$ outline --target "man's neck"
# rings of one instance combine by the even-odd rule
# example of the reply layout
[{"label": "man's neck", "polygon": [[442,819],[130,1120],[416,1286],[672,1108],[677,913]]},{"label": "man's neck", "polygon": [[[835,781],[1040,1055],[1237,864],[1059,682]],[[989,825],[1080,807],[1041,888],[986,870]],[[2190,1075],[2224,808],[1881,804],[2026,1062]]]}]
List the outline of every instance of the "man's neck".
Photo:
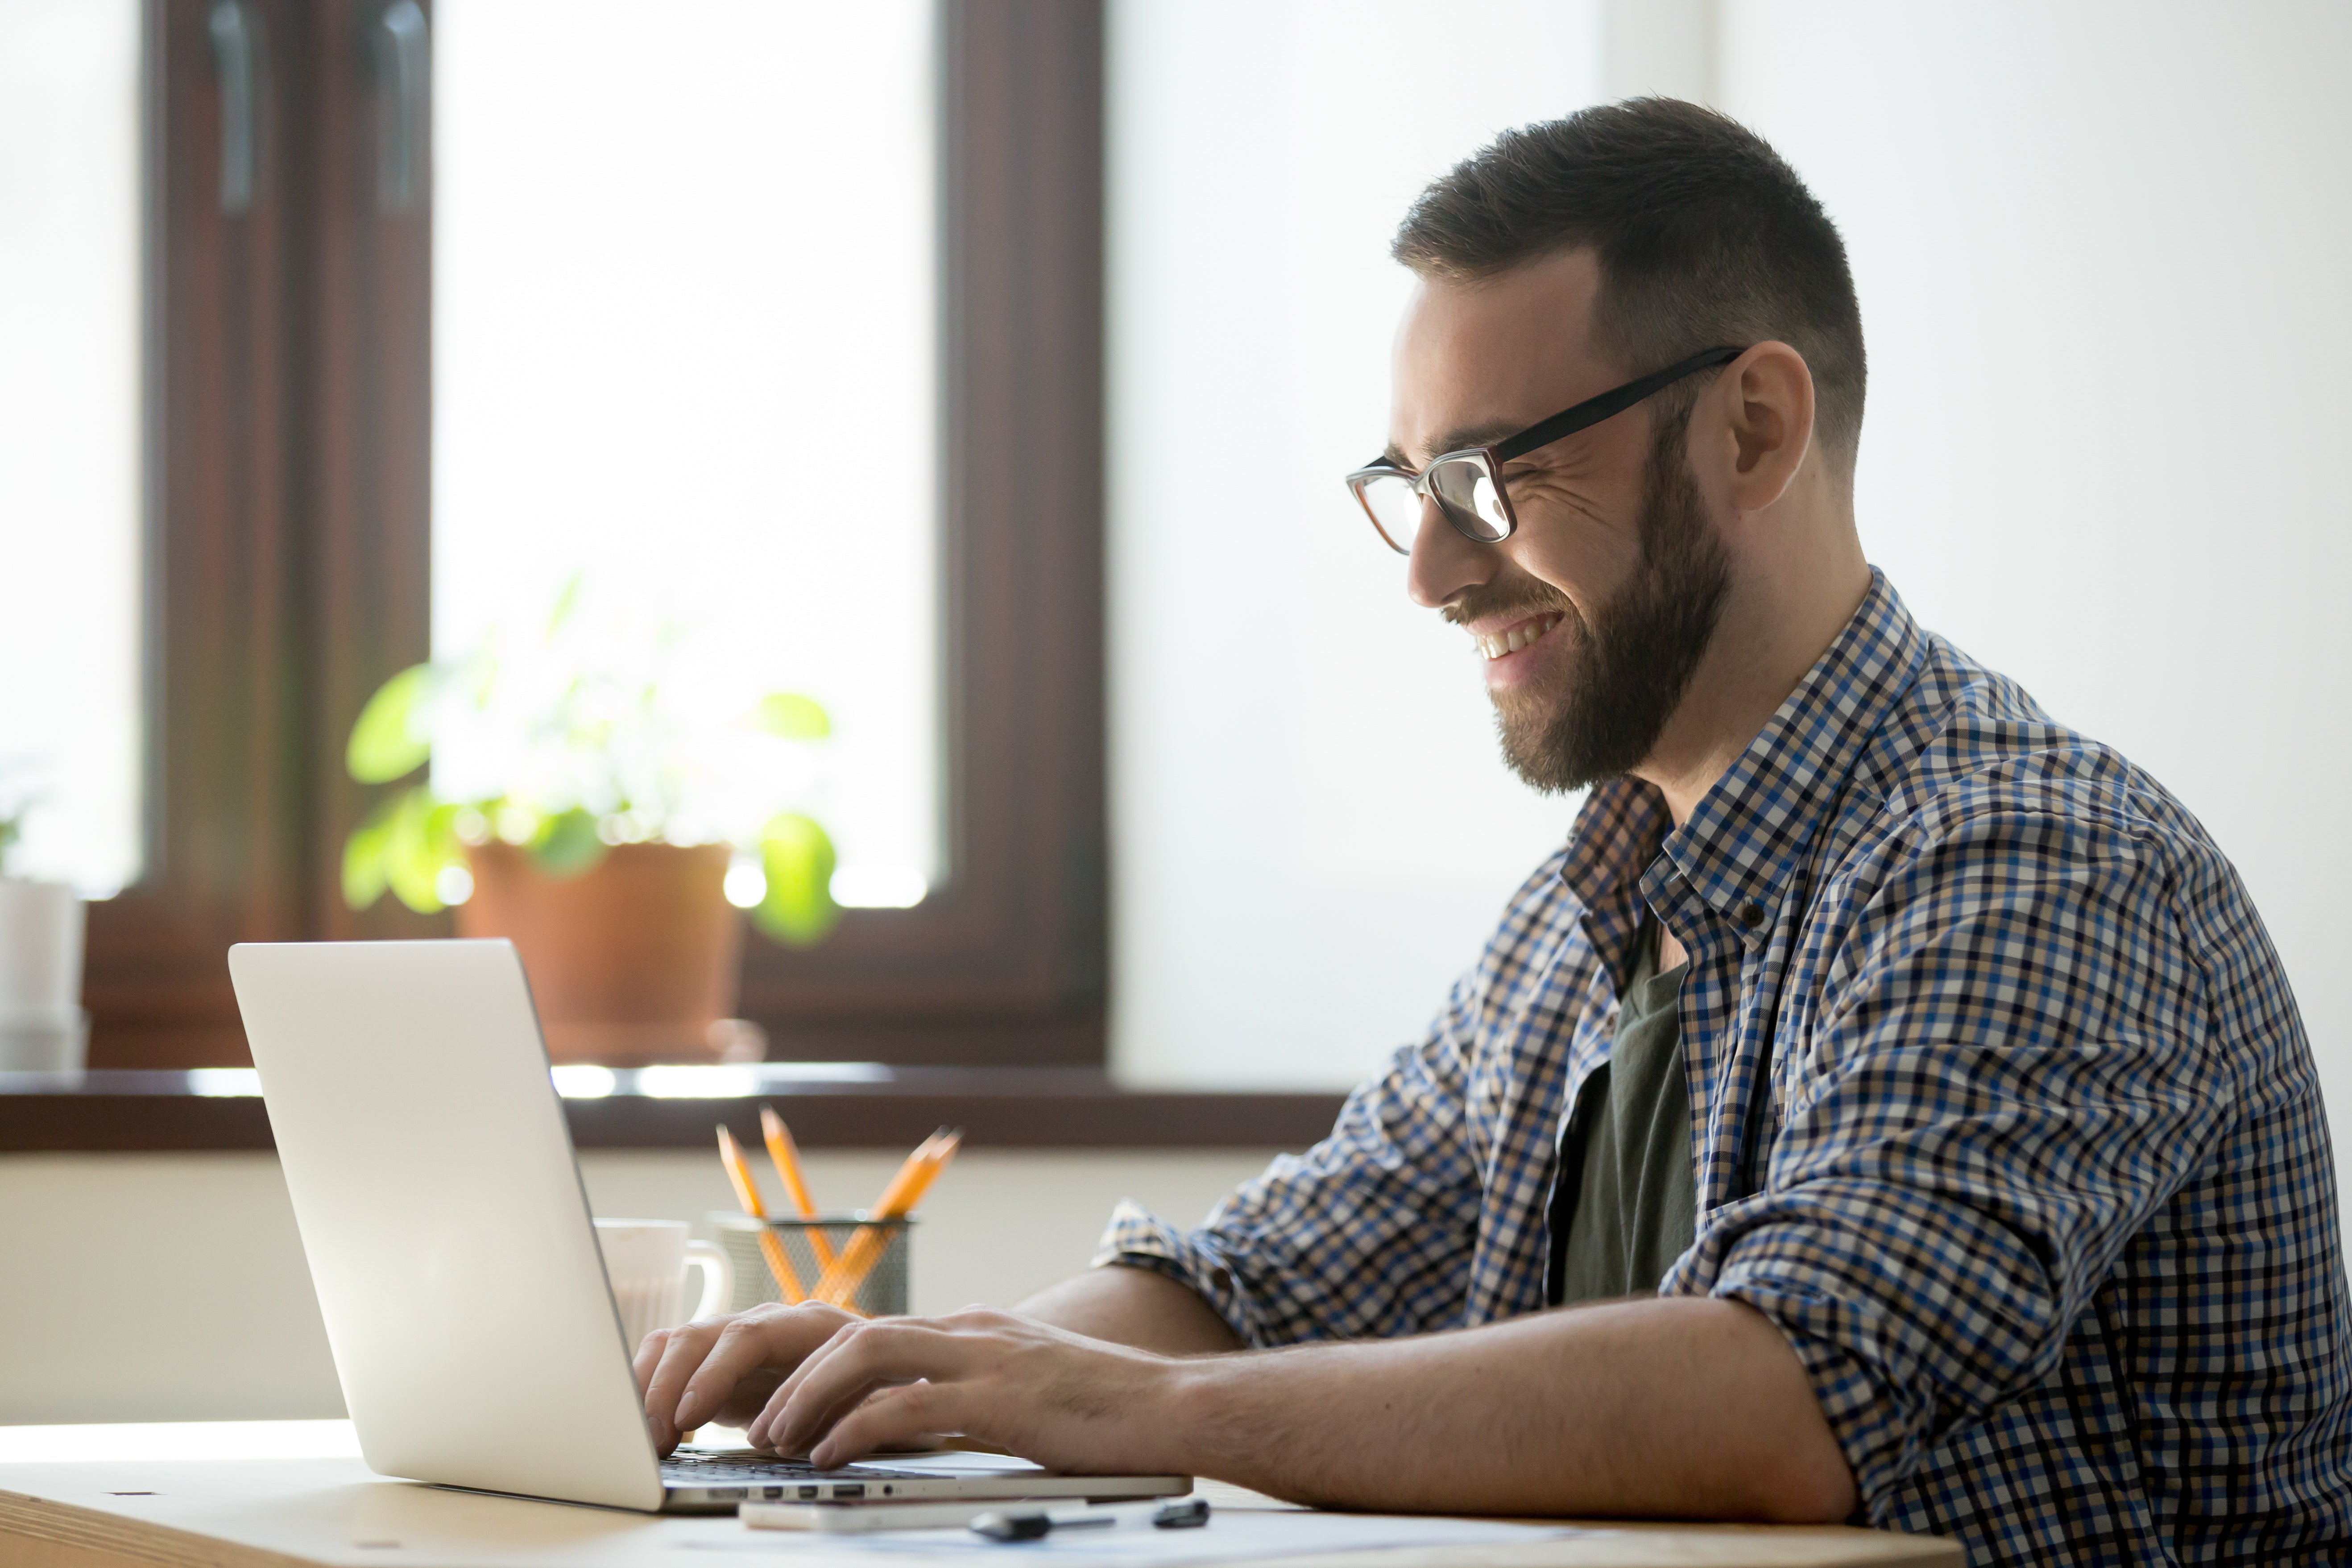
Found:
[{"label": "man's neck", "polygon": [[1744,581],[1727,598],[1722,617],[1690,686],[1650,757],[1633,772],[1661,790],[1676,827],[1687,822],[1699,802],[1736,762],[1850,621],[1870,589],[1870,570],[1857,542],[1849,533],[1838,548],[1793,570]]}]

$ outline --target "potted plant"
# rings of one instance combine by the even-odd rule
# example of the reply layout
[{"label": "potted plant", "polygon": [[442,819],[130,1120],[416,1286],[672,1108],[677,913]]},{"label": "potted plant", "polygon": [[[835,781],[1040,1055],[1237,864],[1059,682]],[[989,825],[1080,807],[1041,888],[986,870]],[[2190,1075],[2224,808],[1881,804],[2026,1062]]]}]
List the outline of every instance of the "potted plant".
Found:
[{"label": "potted plant", "polygon": [[71,884],[25,877],[19,863],[23,828],[34,803],[30,795],[17,792],[0,804],[0,1070],[78,1072],[86,1063],[89,1019],[79,1005],[86,905]]},{"label": "potted plant", "polygon": [[719,681],[685,673],[678,633],[583,613],[575,579],[535,637],[520,640],[495,631],[467,657],[403,669],[374,693],[354,724],[345,756],[352,777],[367,784],[393,784],[429,767],[426,776],[385,798],[348,838],[342,864],[342,894],[358,910],[389,892],[420,913],[454,906],[460,935],[509,937],[521,954],[552,1058],[617,1065],[743,1055],[748,1026],[735,1022],[744,907],[766,934],[795,947],[822,941],[840,917],[829,888],[835,858],[828,834],[807,807],[816,783],[812,750],[831,732],[825,709],[804,694],[776,690],[737,701]]}]

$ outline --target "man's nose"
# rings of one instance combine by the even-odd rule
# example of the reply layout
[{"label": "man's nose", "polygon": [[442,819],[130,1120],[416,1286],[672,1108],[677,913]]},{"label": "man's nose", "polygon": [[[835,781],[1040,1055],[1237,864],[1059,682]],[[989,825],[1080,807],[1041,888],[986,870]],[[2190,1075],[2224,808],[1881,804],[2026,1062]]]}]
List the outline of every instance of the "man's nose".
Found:
[{"label": "man's nose", "polygon": [[1433,609],[1441,607],[1468,588],[1483,585],[1494,578],[1499,567],[1498,552],[1465,536],[1445,520],[1433,500],[1423,498],[1422,517],[1409,557],[1408,593],[1416,605]]}]

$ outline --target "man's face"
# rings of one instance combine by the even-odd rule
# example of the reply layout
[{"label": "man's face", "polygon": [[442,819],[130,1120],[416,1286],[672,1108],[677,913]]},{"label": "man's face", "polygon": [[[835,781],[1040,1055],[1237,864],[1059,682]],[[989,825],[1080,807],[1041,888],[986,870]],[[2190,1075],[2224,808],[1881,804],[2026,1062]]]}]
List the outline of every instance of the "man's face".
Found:
[{"label": "man's face", "polygon": [[[1485,673],[1507,763],[1536,788],[1566,791],[1633,770],[1650,754],[1711,640],[1729,580],[1729,560],[1689,468],[1680,418],[1657,425],[1654,400],[1504,467],[1519,527],[1496,545],[1469,541],[1428,510],[1412,550],[1408,584],[1413,597],[1466,629]],[[1476,286],[1427,281],[1417,288],[1398,338],[1390,458],[1416,471],[1440,452],[1501,440],[1538,420],[1657,367],[1618,365],[1591,347],[1587,327],[1599,274],[1589,252],[1550,258]]]}]

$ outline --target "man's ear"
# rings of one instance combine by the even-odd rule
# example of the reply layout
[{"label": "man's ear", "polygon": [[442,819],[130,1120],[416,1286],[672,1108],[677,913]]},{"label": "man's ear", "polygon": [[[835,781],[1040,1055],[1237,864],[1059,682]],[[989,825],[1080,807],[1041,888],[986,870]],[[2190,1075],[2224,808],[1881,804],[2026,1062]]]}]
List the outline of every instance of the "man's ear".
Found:
[{"label": "man's ear", "polygon": [[1765,510],[1780,500],[1799,471],[1813,437],[1815,405],[1813,381],[1802,356],[1786,342],[1769,341],[1751,347],[1727,367],[1707,396],[1729,464],[1728,483],[1733,507],[1745,513]]}]

